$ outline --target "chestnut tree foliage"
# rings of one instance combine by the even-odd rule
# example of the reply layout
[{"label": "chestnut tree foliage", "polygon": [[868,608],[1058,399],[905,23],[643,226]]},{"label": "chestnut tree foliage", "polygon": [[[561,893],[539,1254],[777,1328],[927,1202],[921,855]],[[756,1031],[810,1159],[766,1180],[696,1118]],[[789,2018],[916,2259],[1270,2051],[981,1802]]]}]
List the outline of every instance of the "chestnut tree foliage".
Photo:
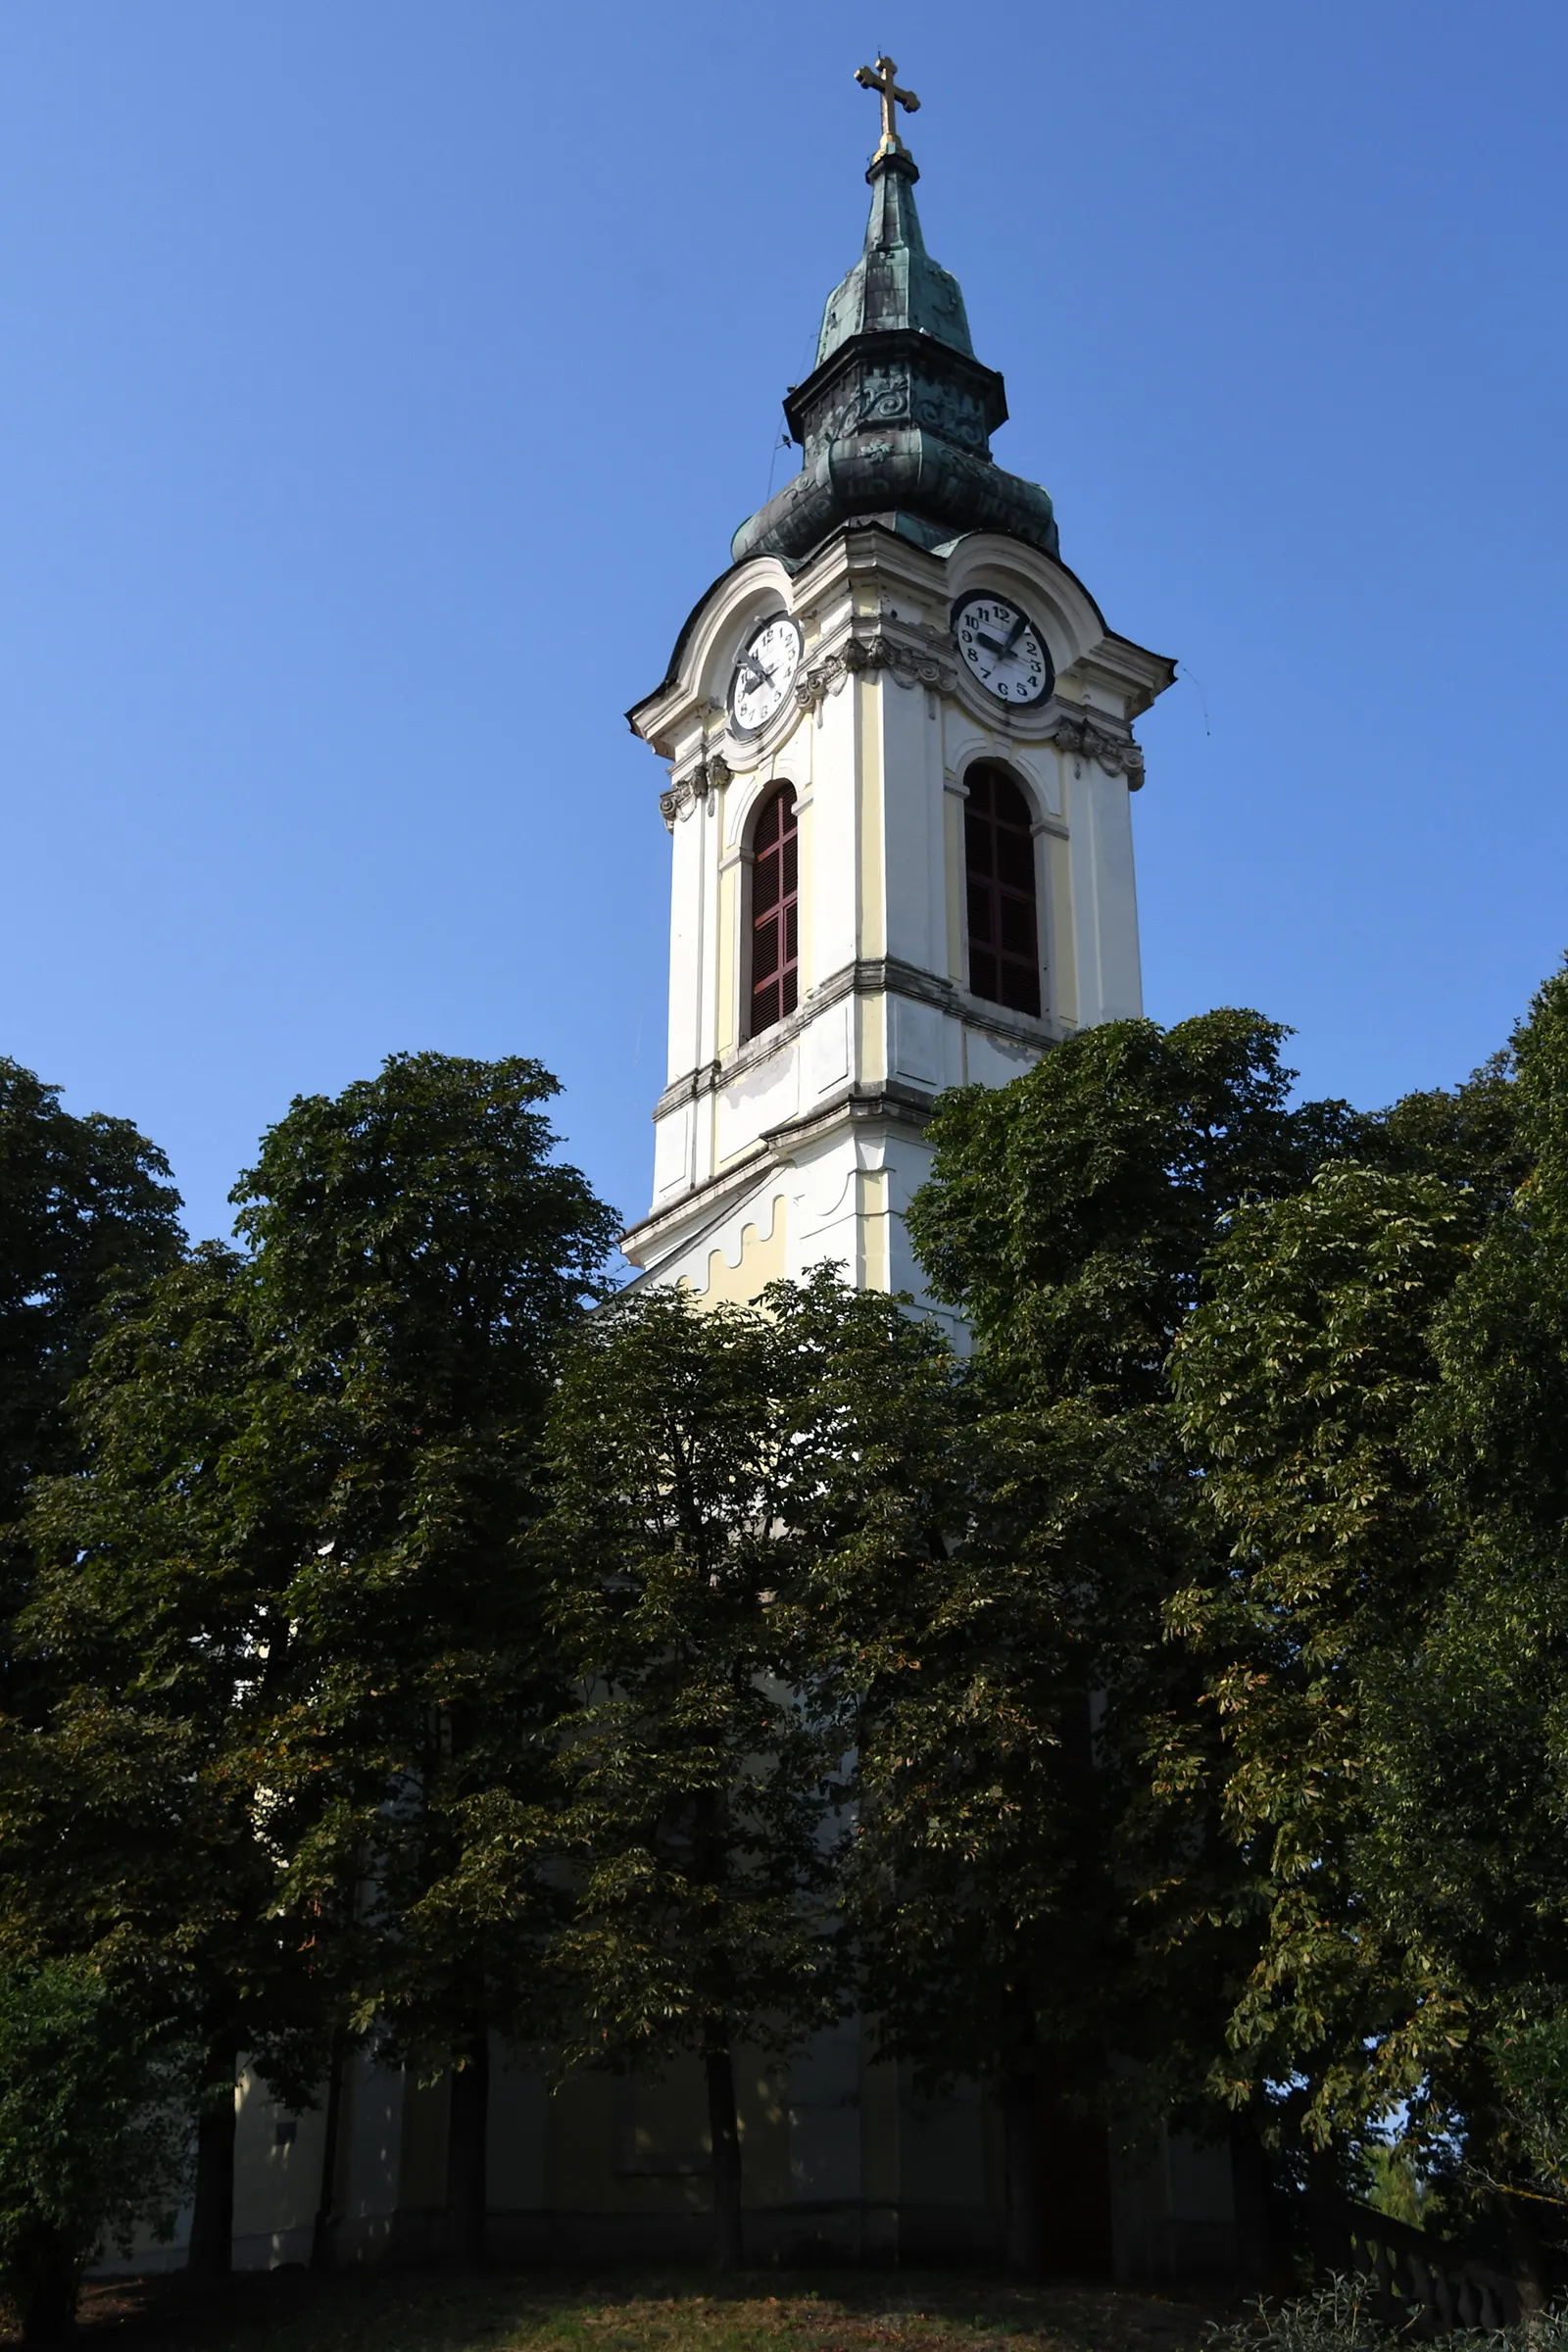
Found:
[{"label": "chestnut tree foliage", "polygon": [[1166,1725],[1192,1716],[1196,1673],[1164,1637],[1163,1611],[1205,1541],[1165,1368],[1174,1338],[1197,1300],[1204,1255],[1225,1218],[1249,1196],[1289,1194],[1353,1131],[1343,1105],[1291,1107],[1279,1029],[1250,1013],[1221,1011],[1163,1032],[1152,1022],[1118,1023],[1069,1039],[1007,1088],[959,1092],[937,1107],[933,1179],[910,1206],[909,1230],[939,1297],[961,1309],[973,1330],[974,1500],[963,1542],[935,1570],[904,1648],[910,1668],[888,1701],[885,1736],[867,1743],[867,1846],[883,1859],[860,1903],[883,1984],[888,2044],[939,2078],[960,2067],[997,2086],[1007,2131],[1010,2254],[1025,2269],[1041,2259],[1043,2140],[1072,2113],[1104,2114],[1111,2052],[1146,2060],[1138,2083],[1167,2100],[1198,2101],[1239,1965],[1237,1859],[1219,1843],[1213,1801],[1152,1786],[1148,1752]]},{"label": "chestnut tree foliage", "polygon": [[535,1062],[396,1055],[375,1080],[293,1104],[238,1190],[246,1253],[202,1249],[112,1320],[74,1394],[70,1467],[35,1484],[24,1530],[36,1576],[17,1638],[43,1698],[30,1721],[0,1724],[0,1827],[5,1837],[4,1934],[28,1951],[86,1950],[158,2020],[199,2035],[207,2059],[192,2261],[223,2268],[231,2233],[234,2063],[243,2047],[296,2104],[312,2096],[335,2047],[372,2025],[416,2066],[456,2069],[449,2181],[453,2239],[472,2247],[483,2230],[485,2096],[490,2027],[536,2028],[534,1951],[554,1902],[531,1860],[562,1689],[536,1588],[518,1568],[517,1535],[538,1508],[539,1440],[556,1344],[593,1292],[614,1220],[556,1152],[544,1109],[556,1084]]},{"label": "chestnut tree foliage", "polygon": [[70,1388],[84,1370],[108,1303],[117,1293],[135,1289],[178,1259],[183,1246],[176,1196],[165,1155],[127,1121],[100,1114],[74,1115],[64,1110],[57,1089],[15,1062],[0,1056],[0,1533],[16,1521],[29,1479],[69,1462],[73,1441],[64,1406]]},{"label": "chestnut tree foliage", "polygon": [[713,2155],[715,2257],[721,2269],[740,2263],[742,2180],[735,2084],[737,2048],[786,2055],[841,2011],[848,1982],[835,1869],[848,1830],[858,1702],[899,1632],[893,1597],[918,1577],[959,1489],[951,1440],[956,1419],[955,1364],[943,1340],[882,1297],[850,1291],[827,1269],[805,1285],[772,1284],[757,1307],[698,1307],[681,1289],[642,1291],[586,1328],[567,1354],[549,1432],[554,1507],[536,1533],[553,1583],[555,1621],[577,1690],[560,1751],[577,1899],[557,1959],[574,1993],[573,2055],[653,2070],[689,2051],[705,2068]]},{"label": "chestnut tree foliage", "polygon": [[1297,2182],[1365,2185],[1367,2140],[1396,2124],[1416,2167],[1443,2150],[1461,2211],[1505,2220],[1523,2278],[1544,2276],[1534,2216],[1568,2175],[1568,976],[1556,977],[1494,1063],[1374,1116],[1294,1100],[1279,1027],[1241,1009],[1082,1032],[1006,1088],[950,1093],[932,1116],[933,1171],[906,1217],[938,1312],[851,1289],[830,1266],[733,1307],[646,1282],[612,1298],[601,1281],[614,1221],[558,1152],[538,1064],[407,1054],[362,1084],[292,1104],[237,1189],[240,1248],[183,1250],[159,1154],[120,1122],[68,1120],[49,1088],[0,1064],[0,1962],[22,1973],[83,1968],[139,2051],[201,2052],[195,2261],[227,2261],[235,2060],[246,2050],[287,2100],[328,2104],[318,2249],[330,2256],[336,2084],[356,2037],[451,2086],[447,2228],[456,2251],[484,2251],[486,2093],[493,2036],[569,2066],[706,2073],[717,2261],[743,2259],[739,2065],[784,2067],[819,2028],[857,2007],[874,2047],[929,2089],[980,2081],[1004,2119],[1010,2259],[1046,2260],[1052,2152],[1172,2114]]},{"label": "chestnut tree foliage", "polygon": [[1225,1553],[1218,1569],[1178,1595],[1170,1619],[1206,1664],[1207,1693],[1225,1726],[1224,1812],[1270,1896],[1259,1953],[1234,2016],[1227,2068],[1235,2084],[1290,2069],[1308,2083],[1307,2129],[1325,2143],[1397,2109],[1417,2141],[1459,2138],[1472,2192],[1499,2199],[1525,2275],[1536,2270],[1544,2094],[1530,2091],[1530,2053],[1555,2049],[1567,1995],[1568,1448],[1568,974],[1543,988],[1510,1052],[1451,1097],[1414,1097],[1389,1114],[1358,1164],[1327,1170],[1294,1200],[1245,1206],[1214,1252],[1205,1301],[1181,1338],[1176,1376],[1184,1422]]}]

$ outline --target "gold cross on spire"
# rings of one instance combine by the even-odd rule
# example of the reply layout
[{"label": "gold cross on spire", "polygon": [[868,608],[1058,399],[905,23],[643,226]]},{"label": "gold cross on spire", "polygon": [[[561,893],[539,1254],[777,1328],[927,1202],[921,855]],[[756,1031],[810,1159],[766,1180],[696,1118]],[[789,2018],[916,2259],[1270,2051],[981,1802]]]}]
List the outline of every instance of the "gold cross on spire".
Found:
[{"label": "gold cross on spire", "polygon": [[881,101],[882,132],[878,153],[906,153],[896,127],[896,108],[901,105],[910,114],[918,110],[920,101],[915,94],[897,85],[895,64],[887,55],[879,55],[874,67],[861,66],[856,70],[855,79],[863,87],[877,92]]}]

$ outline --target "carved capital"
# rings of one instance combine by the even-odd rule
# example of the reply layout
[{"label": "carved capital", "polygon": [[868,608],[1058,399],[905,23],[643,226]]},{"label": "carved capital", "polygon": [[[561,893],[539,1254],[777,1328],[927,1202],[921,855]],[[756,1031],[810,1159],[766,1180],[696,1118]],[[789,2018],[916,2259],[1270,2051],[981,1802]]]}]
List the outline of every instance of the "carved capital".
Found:
[{"label": "carved capital", "polygon": [[1126,774],[1130,790],[1140,788],[1144,780],[1144,755],[1128,729],[1120,729],[1101,716],[1058,705],[1042,729],[1045,737],[1060,751],[1076,759],[1094,760],[1111,774]]},{"label": "carved capital", "polygon": [[866,671],[884,671],[900,686],[909,690],[919,685],[950,691],[954,683],[954,668],[933,654],[874,627],[851,637],[844,645],[808,666],[796,680],[795,695],[801,707],[815,710],[827,694],[838,694],[851,676]]},{"label": "carved capital", "polygon": [[677,818],[684,818],[699,802],[706,802],[708,787],[703,770],[699,768],[688,775],[673,782],[668,790],[660,796],[660,808],[667,829],[673,832]]},{"label": "carved capital", "polygon": [[720,789],[730,781],[733,771],[720,754],[701,758],[685,775],[673,779],[669,788],[661,796],[660,808],[667,829],[672,832],[677,818],[687,816],[693,807],[706,802],[710,791]]}]

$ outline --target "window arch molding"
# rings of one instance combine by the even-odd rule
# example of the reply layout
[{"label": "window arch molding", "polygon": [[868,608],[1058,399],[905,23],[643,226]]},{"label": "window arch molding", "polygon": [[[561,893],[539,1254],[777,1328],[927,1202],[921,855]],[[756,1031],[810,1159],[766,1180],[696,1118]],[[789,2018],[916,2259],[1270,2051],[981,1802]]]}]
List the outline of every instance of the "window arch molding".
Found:
[{"label": "window arch molding", "polygon": [[1045,829],[1038,787],[1011,763],[984,752],[968,760],[962,771],[965,984],[971,997],[1039,1019],[1045,1013],[1046,884],[1040,841]]},{"label": "window arch molding", "polygon": [[757,818],[762,804],[780,785],[789,784],[795,789],[798,811],[809,805],[811,790],[808,767],[789,757],[794,747],[785,746],[780,754],[763,761],[756,770],[730,775],[724,787],[721,855],[726,863],[750,856]]}]

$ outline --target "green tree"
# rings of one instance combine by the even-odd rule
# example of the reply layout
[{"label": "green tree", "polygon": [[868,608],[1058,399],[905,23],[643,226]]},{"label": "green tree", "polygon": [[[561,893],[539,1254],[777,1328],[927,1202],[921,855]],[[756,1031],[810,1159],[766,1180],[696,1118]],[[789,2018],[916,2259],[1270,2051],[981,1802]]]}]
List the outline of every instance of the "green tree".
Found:
[{"label": "green tree", "polygon": [[[0,1056],[0,1553],[5,1552],[4,1532],[19,1516],[27,1484],[36,1474],[65,1466],[73,1444],[64,1409],[70,1387],[84,1370],[106,1301],[117,1288],[140,1283],[176,1261],[182,1250],[177,1200],[164,1155],[126,1121],[98,1114],[75,1116],[60,1106],[59,1092],[12,1060]],[[25,1582],[22,1556],[11,1547],[9,1576]]]},{"label": "green tree", "polygon": [[282,2092],[303,2102],[320,2055],[319,1988],[302,1955],[318,1940],[281,1906],[275,1796],[267,1780],[268,1728],[287,1690],[293,1641],[288,1592],[312,1528],[284,1392],[258,1361],[251,1329],[252,1270],[229,1250],[208,1244],[115,1318],[72,1396],[76,1470],[36,1484],[24,1529],[37,1566],[34,1595],[19,1621],[18,1645],[52,1693],[33,1721],[0,1723],[0,1820],[7,1862],[0,1931],[14,1952],[89,1953],[134,2015],[167,2025],[176,2020],[203,2053],[191,2267],[226,2270],[232,2229],[235,2064],[248,2048]]},{"label": "green tree", "polygon": [[1563,2008],[1565,1753],[1560,1731],[1568,1615],[1560,1430],[1568,1378],[1568,986],[1561,976],[1544,989],[1511,1051],[1461,1089],[1397,1104],[1365,1140],[1370,1164],[1328,1171],[1298,1200],[1243,1210],[1214,1257],[1207,1299],[1183,1336],[1178,1385],[1208,1505],[1227,1546],[1221,1573],[1180,1596],[1171,1618],[1204,1654],[1230,1752],[1226,1808],[1269,1894],[1267,1940],[1232,2025],[1234,2084],[1292,2068],[1307,2079],[1306,2130],[1326,2146],[1401,2108],[1415,2147],[1460,2133],[1473,2185],[1497,2191],[1523,2275],[1538,2270],[1528,2168],[1530,2135],[1499,2056]]},{"label": "green tree", "polygon": [[1435,2085],[1456,2032],[1451,1990],[1424,1951],[1393,1931],[1384,1886],[1368,1885],[1368,1806],[1376,1802],[1376,1702],[1394,1661],[1412,1658],[1454,1560],[1451,1534],[1430,1480],[1413,1456],[1413,1427],[1437,1378],[1431,1327],[1478,1238],[1482,1212],[1461,1187],[1351,1164],[1327,1169],[1298,1198],[1241,1208],[1212,1257],[1207,1298],[1179,1342],[1177,1382],[1189,1440],[1203,1469],[1203,1500],[1226,1546],[1171,1604],[1170,1621],[1208,1661],[1208,1695],[1227,1739],[1226,1821],[1267,1892],[1267,1936],[1233,2021],[1233,2093],[1300,2074],[1313,2083],[1307,2128],[1320,2143]]},{"label": "green tree", "polygon": [[375,1079],[292,1104],[235,1193],[252,1254],[252,1330],[289,1411],[272,1458],[311,1529],[285,1596],[291,1631],[286,1702],[273,1710],[265,1755],[290,1905],[342,1921],[362,2027],[377,2016],[413,2064],[453,2069],[447,2200],[452,2249],[470,2259],[484,2252],[489,2033],[541,2031],[542,1949],[558,1905],[540,1837],[562,1684],[537,1587],[519,1567],[516,1539],[538,1508],[538,1441],[557,1347],[592,1296],[616,1224],[577,1171],[555,1157],[557,1139],[541,1106],[560,1090],[538,1063],[518,1058],[488,1062],[429,1053],[391,1056]]},{"label": "green tree", "polygon": [[1279,1061],[1287,1031],[1248,1010],[1218,1010],[1163,1030],[1151,1020],[1121,1021],[1085,1031],[1056,1047],[1032,1070],[1003,1089],[968,1088],[944,1096],[929,1135],[937,1148],[932,1180],[911,1204],[908,1229],[937,1297],[962,1308],[989,1371],[1025,1397],[1084,1396],[1113,1410],[1167,1398],[1165,1368],[1173,1337],[1197,1301],[1202,1264],[1220,1220],[1246,1198],[1291,1193],[1361,1133],[1364,1123],[1338,1102],[1289,1106],[1294,1074]]},{"label": "green tree", "polygon": [[1561,1435],[1568,1413],[1568,969],[1546,981],[1511,1041],[1512,1096],[1524,1178],[1492,1214],[1432,1329],[1439,1380],[1413,1433],[1412,1453],[1440,1497],[1453,1549],[1453,1571],[1439,1592],[1417,1654],[1392,1669],[1380,1690],[1376,1731],[1388,1760],[1374,1817],[1374,1854],[1398,1932],[1431,1952],[1462,1990],[1471,2026],[1477,2088],[1467,2122],[1475,2176],[1495,2183],[1521,2265],[1537,2271],[1541,2134],[1519,2095],[1519,2057],[1541,2060],[1568,2006],[1568,1853],[1562,1833],[1568,1804],[1568,1471]]},{"label": "green tree", "polygon": [[[996,2085],[1007,2124],[1009,2254],[1019,2268],[1038,2268],[1043,2249],[1039,2180],[1048,2099],[1104,2113],[1108,2050],[1142,2058],[1147,2089],[1195,2098],[1251,1934],[1245,1884],[1216,1832],[1212,1762],[1172,1733],[1191,1716],[1195,1674],[1162,1641],[1162,1608],[1203,1541],[1167,1382],[1169,1348],[1197,1300],[1203,1257],[1222,1222],[1250,1195],[1291,1193],[1357,1129],[1342,1104],[1291,1106],[1279,1028],[1247,1011],[1219,1011],[1164,1031],[1148,1021],[1114,1023],[1068,1040],[1008,1088],[962,1090],[937,1105],[933,1177],[909,1208],[909,1231],[938,1297],[962,1309],[976,1336],[972,1390],[982,1455],[974,1523],[907,1627],[908,1685],[877,1694],[866,1739],[866,1862],[882,1848],[882,1903],[861,1901],[889,2044],[934,2074],[968,2069]],[[1159,1801],[1149,1796],[1149,1752],[1161,1756]]]},{"label": "green tree", "polygon": [[568,2055],[591,2062],[658,2068],[682,2051],[700,2057],[707,2079],[712,2156],[715,2263],[726,2270],[742,2260],[742,2170],[732,2062],[738,2041],[786,2052],[838,2013],[844,1988],[830,1866],[850,1791],[845,1773],[869,1648],[890,1637],[882,1603],[930,1542],[925,1486],[949,1473],[942,1434],[952,1426],[953,1365],[943,1339],[880,1298],[849,1292],[825,1269],[805,1286],[771,1285],[757,1308],[697,1306],[682,1291],[646,1290],[598,1318],[567,1353],[549,1437],[555,1504],[537,1539],[556,1578],[558,1622],[581,1690],[563,1749],[581,1873],[576,1913],[560,1951],[581,2013]]},{"label": "green tree", "polygon": [[127,2253],[141,2228],[171,2237],[187,2166],[188,2082],[177,2051],[158,2041],[117,2002],[105,1980],[79,1960],[0,1967],[0,2287],[19,2312],[24,2344],[58,2344],[71,2335],[83,2266],[107,2242]]}]

